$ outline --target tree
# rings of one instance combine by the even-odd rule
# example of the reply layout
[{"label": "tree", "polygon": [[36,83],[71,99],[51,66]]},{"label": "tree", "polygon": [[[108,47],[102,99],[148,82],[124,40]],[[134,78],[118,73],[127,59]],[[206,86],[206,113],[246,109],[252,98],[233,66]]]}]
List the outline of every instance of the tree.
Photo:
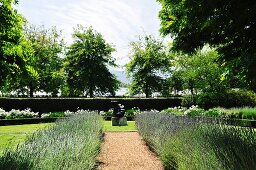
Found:
[{"label": "tree", "polygon": [[182,91],[183,89],[184,83],[185,83],[181,72],[176,70],[173,70],[170,77],[167,79],[164,89],[166,97],[167,96],[171,96],[171,93],[174,92],[174,96],[175,94],[176,96],[178,91]]},{"label": "tree", "polygon": [[25,65],[26,57],[23,52],[24,48],[23,48],[26,44],[25,39],[21,36],[23,35],[22,28],[22,27],[24,23],[24,18],[19,14],[18,14],[16,10],[12,8],[12,5],[16,4],[17,2],[13,0],[0,0],[0,55],[0,87],[5,85],[7,77],[10,76],[14,77],[16,72],[23,70],[25,70]]},{"label": "tree", "polygon": [[52,96],[57,96],[60,87],[63,83],[64,79],[64,73],[62,63],[62,59],[60,56],[62,53],[64,47],[64,43],[61,37],[61,33],[54,27],[50,29],[46,29],[43,25],[39,26],[27,25],[24,30],[25,36],[30,43],[33,50],[33,55],[26,63],[26,67],[29,72],[20,72],[18,75],[18,79],[14,79],[11,84],[12,88],[19,91],[23,92],[29,90],[29,96],[33,97],[34,92],[40,90],[48,93],[52,93]]},{"label": "tree", "polygon": [[65,60],[65,71],[67,75],[67,82],[69,89],[69,96],[77,96],[85,94],[86,97],[88,93],[90,97],[93,97],[95,93],[101,94],[110,93],[114,95],[115,90],[119,87],[119,82],[114,75],[109,72],[108,66],[115,66],[114,59],[110,56],[114,49],[111,44],[108,44],[100,33],[96,32],[92,27],[86,28],[80,25],[79,25],[74,29],[73,38],[73,43],[68,49],[67,56]]},{"label": "tree", "polygon": [[202,49],[197,49],[195,53],[189,56],[182,54],[177,55],[175,59],[175,70],[172,75],[171,80],[176,79],[178,74],[178,77],[182,77],[183,88],[190,90],[191,95],[194,96],[196,95],[198,91],[203,92],[220,92],[227,89],[228,87],[227,79],[225,77],[225,71],[221,65],[217,62],[218,54],[216,50],[208,47],[210,46],[206,46]]},{"label": "tree", "polygon": [[222,63],[229,69],[231,74],[245,81],[252,90],[256,91],[256,74],[255,70],[256,66],[256,15],[255,16],[256,8],[256,1],[248,0],[228,0],[230,1],[216,0],[158,0],[162,5],[162,9],[159,14],[161,21],[161,33],[164,35],[170,35],[174,40],[174,48],[177,50],[181,50],[185,52],[191,52],[207,43],[217,47]]},{"label": "tree", "polygon": [[145,93],[146,97],[150,97],[152,93],[157,92],[162,92],[163,86],[165,79],[165,74],[170,66],[170,60],[166,54],[164,46],[160,41],[156,40],[153,36],[150,35],[143,38],[140,37],[139,41],[135,41],[130,43],[132,49],[130,55],[130,62],[126,66],[126,72],[129,74],[127,75],[133,79],[130,86],[130,90],[132,94]]}]

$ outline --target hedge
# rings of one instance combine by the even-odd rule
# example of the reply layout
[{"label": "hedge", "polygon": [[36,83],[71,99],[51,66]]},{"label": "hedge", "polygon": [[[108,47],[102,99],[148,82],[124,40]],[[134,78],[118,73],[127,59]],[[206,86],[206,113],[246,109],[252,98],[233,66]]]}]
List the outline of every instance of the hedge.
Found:
[{"label": "hedge", "polygon": [[226,108],[239,107],[246,107],[244,106],[255,107],[256,105],[256,93],[255,93],[252,91],[242,89],[238,90],[229,89],[229,90],[217,93],[218,92],[210,92],[202,93],[197,96],[196,104],[200,107],[205,109],[209,109],[215,107],[222,107]]},{"label": "hedge", "polygon": [[171,107],[180,106],[181,102],[181,98],[136,98],[92,98],[94,99],[88,98],[0,98],[0,108],[5,109],[3,110],[9,111],[12,109],[18,109],[22,110],[28,108],[35,112],[43,113],[54,112],[60,112],[68,110],[73,111],[80,109],[89,110],[93,110],[106,111],[113,107],[111,101],[116,101],[121,104],[124,105],[125,109],[132,109],[133,107],[137,107],[141,110],[148,110],[152,109],[161,110]]},{"label": "hedge", "polygon": [[13,125],[28,124],[32,124],[45,123],[49,123],[54,122],[58,119],[60,118],[30,118],[28,119],[14,119],[8,120],[4,119],[0,119],[0,126]]},{"label": "hedge", "polygon": [[[126,119],[127,117],[127,121],[134,121],[135,120],[135,116],[127,116]],[[103,117],[105,119],[103,120],[110,121],[111,121],[112,116],[111,118],[111,116],[107,116]]]}]

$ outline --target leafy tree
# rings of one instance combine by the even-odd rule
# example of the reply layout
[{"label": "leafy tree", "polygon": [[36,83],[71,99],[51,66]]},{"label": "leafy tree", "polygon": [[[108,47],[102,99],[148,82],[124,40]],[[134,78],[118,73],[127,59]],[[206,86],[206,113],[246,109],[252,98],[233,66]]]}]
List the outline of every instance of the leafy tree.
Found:
[{"label": "leafy tree", "polygon": [[71,96],[77,96],[85,94],[86,97],[89,93],[89,97],[93,97],[95,93],[101,94],[110,93],[114,95],[115,90],[119,87],[119,82],[113,74],[112,75],[108,69],[108,66],[115,66],[114,59],[110,56],[114,49],[111,44],[108,44],[100,33],[96,32],[92,27],[86,28],[80,25],[79,25],[74,29],[73,38],[74,40],[72,45],[68,49],[65,66],[66,66],[67,81],[69,94]]},{"label": "leafy tree", "polygon": [[64,79],[64,71],[62,68],[62,59],[60,56],[63,50],[64,44],[63,40],[61,37],[61,33],[54,27],[47,29],[43,26],[35,26],[31,25],[26,27],[24,32],[26,37],[29,41],[34,52],[32,57],[26,62],[26,67],[29,72],[22,72],[18,75],[19,79],[12,81],[12,88],[19,91],[24,93],[29,88],[29,96],[33,98],[33,93],[40,90],[52,94],[52,96],[57,96],[60,87],[63,83]]},{"label": "leafy tree", "polygon": [[192,52],[195,48],[200,47],[207,43],[214,46],[217,46],[223,63],[230,71],[231,76],[235,75],[247,84],[252,89],[256,92],[256,74],[255,70],[256,66],[256,15],[255,16],[256,8],[256,1],[248,0],[230,0],[228,1],[218,0],[158,0],[162,5],[162,9],[159,14],[161,21],[161,33],[164,35],[171,35],[174,40],[174,48],[178,50],[182,50],[185,52]]},{"label": "leafy tree", "polygon": [[10,76],[14,77],[16,72],[18,71],[25,70],[25,65],[26,57],[23,52],[24,48],[22,47],[26,46],[26,44],[25,39],[21,36],[23,35],[22,28],[24,22],[24,18],[19,14],[18,14],[16,10],[11,7],[18,2],[11,0],[0,0],[0,54],[0,87],[5,85],[7,77]]},{"label": "leafy tree", "polygon": [[130,55],[130,62],[126,66],[126,71],[132,79],[131,85],[130,86],[130,90],[132,94],[145,93],[146,97],[150,97],[152,93],[157,92],[161,92],[163,89],[163,85],[165,81],[165,77],[168,70],[170,66],[170,60],[167,55],[163,44],[152,36],[148,35],[143,38],[140,37],[139,41],[135,41],[130,43],[132,49]]},{"label": "leafy tree", "polygon": [[185,89],[189,89],[192,96],[196,95],[198,91],[205,92],[220,92],[224,90],[228,87],[227,79],[225,77],[224,70],[221,65],[217,62],[218,54],[216,50],[212,49],[206,46],[202,49],[197,49],[195,53],[189,56],[187,55],[177,55],[175,59],[175,70],[171,78],[171,80],[182,77],[183,87]]},{"label": "leafy tree", "polygon": [[178,91],[182,91],[183,89],[184,80],[181,72],[176,70],[173,70],[170,77],[168,77],[167,81],[166,81],[164,89],[163,89],[165,93],[163,94],[166,96],[171,96],[171,94],[173,91],[176,96],[178,92]]}]

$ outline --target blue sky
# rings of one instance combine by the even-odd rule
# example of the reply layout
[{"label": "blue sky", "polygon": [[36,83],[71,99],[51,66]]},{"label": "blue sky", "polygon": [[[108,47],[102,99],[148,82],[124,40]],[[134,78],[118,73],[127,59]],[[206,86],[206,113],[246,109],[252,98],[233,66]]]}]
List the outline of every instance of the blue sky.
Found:
[{"label": "blue sky", "polygon": [[64,0],[20,0],[17,8],[19,13],[23,14],[30,23],[36,25],[40,25],[44,24],[46,27],[57,26],[58,29],[63,30],[63,34],[68,44],[72,43],[71,35],[74,27],[78,24],[81,24],[86,27],[92,26],[94,29],[103,34],[104,38],[110,43],[114,44],[117,51],[113,55],[117,60],[117,64],[122,65],[129,61],[128,55],[129,53],[129,42],[137,39],[137,35],[150,34],[158,37],[159,35],[160,22],[158,18],[158,13],[161,7],[155,0]]}]

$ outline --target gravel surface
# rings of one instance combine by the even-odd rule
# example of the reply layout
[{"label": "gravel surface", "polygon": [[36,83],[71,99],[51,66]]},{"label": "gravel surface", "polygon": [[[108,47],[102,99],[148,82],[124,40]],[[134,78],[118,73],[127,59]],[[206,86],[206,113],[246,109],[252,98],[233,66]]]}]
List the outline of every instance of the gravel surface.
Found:
[{"label": "gravel surface", "polygon": [[151,152],[137,132],[110,132],[106,133],[105,132],[104,141],[102,145],[100,156],[99,154],[98,158],[99,163],[98,170],[104,170],[164,170],[163,166],[161,162],[153,152]]}]

